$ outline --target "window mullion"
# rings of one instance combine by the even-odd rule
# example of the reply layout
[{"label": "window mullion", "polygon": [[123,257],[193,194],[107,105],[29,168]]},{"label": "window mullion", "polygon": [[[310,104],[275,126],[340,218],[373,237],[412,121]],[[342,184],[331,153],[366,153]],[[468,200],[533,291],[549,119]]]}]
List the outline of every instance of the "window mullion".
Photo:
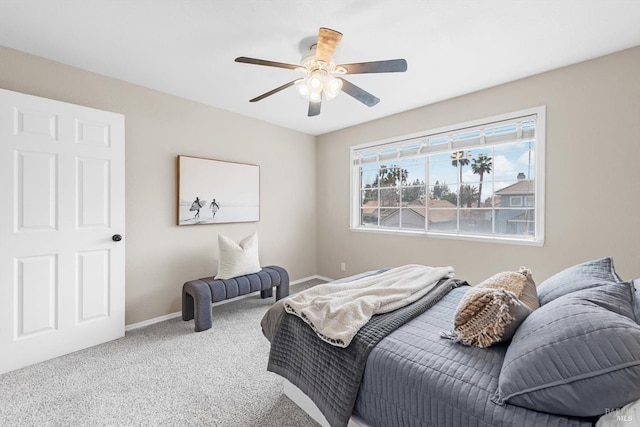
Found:
[{"label": "window mullion", "polygon": [[[495,235],[496,233],[496,215],[497,213],[495,207],[495,173],[493,173],[491,179],[491,191],[492,189],[491,205],[492,211],[491,209],[492,215],[492,234]],[[495,159],[495,147],[491,146],[491,151],[492,159]]]},{"label": "window mullion", "polygon": [[[377,198],[377,227],[380,227],[380,220],[382,211],[381,210],[381,198],[380,179],[379,168],[378,171],[378,177]],[[378,167],[380,166],[379,164]]]},{"label": "window mullion", "polygon": [[428,157],[424,157],[425,169],[425,175],[423,180],[425,187],[425,219],[424,230],[429,231],[428,223],[430,204],[430,195],[429,188],[430,190],[429,173],[429,164]]}]

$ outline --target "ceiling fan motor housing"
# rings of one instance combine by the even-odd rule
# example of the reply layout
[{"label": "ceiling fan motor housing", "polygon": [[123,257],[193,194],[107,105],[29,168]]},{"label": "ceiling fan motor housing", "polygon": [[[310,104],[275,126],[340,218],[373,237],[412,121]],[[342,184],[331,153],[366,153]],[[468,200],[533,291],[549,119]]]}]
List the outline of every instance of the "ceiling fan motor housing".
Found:
[{"label": "ceiling fan motor housing", "polygon": [[309,50],[304,53],[301,58],[301,62],[302,66],[307,67],[307,64],[309,64],[315,61],[317,45],[315,42],[314,44],[310,46]]}]

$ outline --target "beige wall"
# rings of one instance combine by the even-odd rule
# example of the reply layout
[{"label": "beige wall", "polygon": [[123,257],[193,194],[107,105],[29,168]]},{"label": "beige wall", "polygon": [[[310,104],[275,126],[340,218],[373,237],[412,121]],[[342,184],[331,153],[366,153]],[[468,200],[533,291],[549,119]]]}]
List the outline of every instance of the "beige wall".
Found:
[{"label": "beige wall", "polygon": [[[317,274],[335,278],[369,269],[414,262],[432,265],[454,265],[459,277],[477,282],[501,270],[528,265],[538,282],[566,266],[600,256],[613,255],[620,274],[626,279],[640,276],[640,153],[640,47],[339,131],[316,138],[242,116],[12,50],[0,47],[0,87],[6,89],[121,113],[126,116],[126,323],[130,324],[179,311],[181,285],[186,280],[213,274],[217,267],[217,237],[220,232],[237,240],[258,230],[262,265],[280,264],[289,270],[293,280]],[[406,237],[349,231],[349,146],[527,108],[547,105],[546,243],[542,248],[418,237]],[[176,227],[176,155],[180,154],[261,165],[261,221],[257,223]],[[347,272],[340,272],[339,262],[347,263]]]},{"label": "beige wall", "polygon": [[[187,280],[213,275],[217,269],[217,237],[220,233],[238,240],[257,230],[259,235],[261,265],[276,264],[285,267],[293,280],[316,274],[315,137],[235,114],[9,49],[0,47],[0,88],[125,114],[126,129],[126,323],[131,324],[181,310],[181,286]],[[261,221],[256,223],[209,225],[182,227],[176,226],[176,158],[180,154],[261,165]]]},{"label": "beige wall", "polygon": [[[458,277],[476,283],[500,271],[525,265],[531,268],[538,283],[566,266],[598,257],[612,255],[619,275],[627,279],[640,277],[640,57],[640,46],[629,50],[438,103],[358,126],[320,136],[317,143],[318,273],[330,277],[339,277],[368,269],[412,263],[455,266]],[[407,236],[387,235],[349,231],[349,146],[515,111],[541,105],[547,105],[546,150],[546,240],[543,247],[536,247]],[[347,272],[339,271],[340,262],[346,262]]]}]

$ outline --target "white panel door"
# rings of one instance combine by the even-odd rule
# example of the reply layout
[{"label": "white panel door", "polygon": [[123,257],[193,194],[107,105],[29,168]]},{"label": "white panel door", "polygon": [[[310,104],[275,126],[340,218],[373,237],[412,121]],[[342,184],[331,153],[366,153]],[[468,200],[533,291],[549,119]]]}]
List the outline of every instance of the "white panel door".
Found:
[{"label": "white panel door", "polygon": [[124,241],[119,241],[115,235],[124,236],[124,119],[122,115],[0,89],[0,250],[0,373],[9,371],[124,336]]}]

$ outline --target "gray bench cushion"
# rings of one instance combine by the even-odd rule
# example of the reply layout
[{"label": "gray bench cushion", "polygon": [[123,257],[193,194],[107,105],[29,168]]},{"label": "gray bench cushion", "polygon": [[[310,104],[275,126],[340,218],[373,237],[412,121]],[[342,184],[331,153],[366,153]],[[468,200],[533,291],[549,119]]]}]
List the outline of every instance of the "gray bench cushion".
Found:
[{"label": "gray bench cushion", "polygon": [[260,291],[262,298],[272,297],[272,288],[276,287],[276,301],[289,295],[289,276],[286,270],[277,266],[269,266],[256,273],[222,280],[209,277],[185,282],[182,289],[182,319],[187,321],[195,318],[195,332],[210,329],[212,324],[211,315],[211,303],[218,302],[254,292]]}]

